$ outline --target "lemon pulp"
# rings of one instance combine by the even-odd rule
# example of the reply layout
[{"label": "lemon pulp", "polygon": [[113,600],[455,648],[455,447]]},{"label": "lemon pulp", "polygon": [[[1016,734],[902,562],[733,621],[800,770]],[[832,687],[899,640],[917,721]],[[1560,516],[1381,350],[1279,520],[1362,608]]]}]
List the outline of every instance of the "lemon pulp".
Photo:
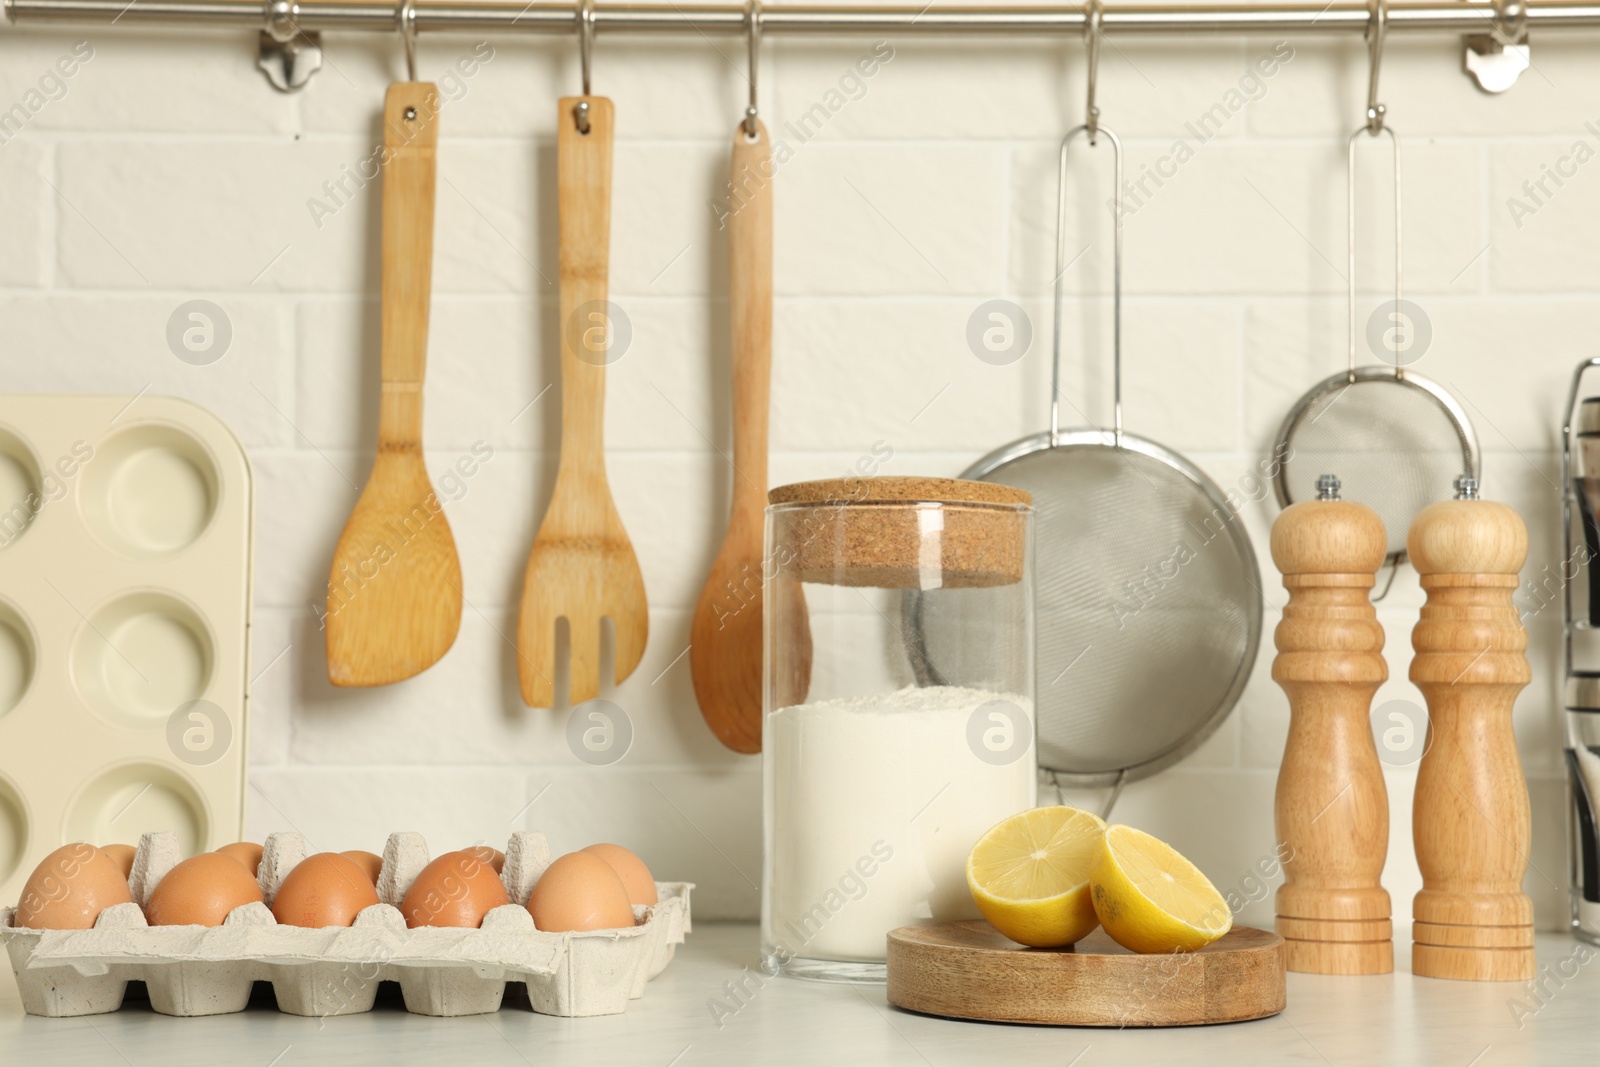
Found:
[{"label": "lemon pulp", "polygon": [[1196,866],[1163,841],[1126,825],[1113,825],[1102,835],[1100,850],[1090,869],[1093,905],[1100,923],[1117,943],[1140,953],[1196,951],[1227,933],[1232,925],[1232,912],[1224,898]]},{"label": "lemon pulp", "polygon": [[1065,805],[1032,809],[1007,818],[984,833],[972,849],[967,860],[967,883],[981,914],[1004,936],[1030,947],[1058,947],[1074,943],[1098,926],[1089,885],[1089,871],[1101,850],[1105,823],[1094,814]]}]

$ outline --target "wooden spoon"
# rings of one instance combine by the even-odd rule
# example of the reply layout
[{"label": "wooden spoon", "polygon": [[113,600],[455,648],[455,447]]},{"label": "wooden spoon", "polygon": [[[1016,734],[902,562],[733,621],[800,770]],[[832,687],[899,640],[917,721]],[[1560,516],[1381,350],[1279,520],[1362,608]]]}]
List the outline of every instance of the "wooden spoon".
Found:
[{"label": "wooden spoon", "polygon": [[[763,695],[763,544],[767,483],[772,321],[772,169],[769,137],[758,120],[754,139],[747,137],[742,125],[734,137],[731,172],[734,199],[728,224],[734,418],[732,511],[724,541],[699,598],[692,624],[690,655],[693,682],[703,716],[713,733],[729,748],[746,754],[761,750]],[[783,628],[791,640],[810,639],[805,618]]]},{"label": "wooden spoon", "polygon": [[385,159],[382,190],[381,337],[382,388],[378,452],[369,479],[337,543],[330,572],[325,625],[329,680],[337,686],[386,685],[416,675],[440,659],[454,643],[462,610],[461,569],[450,527],[427,474],[422,449],[422,396],[431,280],[438,94],[432,83],[393,83],[385,96]]},{"label": "wooden spoon", "polygon": [[[649,632],[646,593],[637,560],[609,490],[604,463],[604,373],[610,330],[607,307],[613,108],[608,98],[590,97],[562,98],[558,118],[559,309],[562,332],[562,440],[553,496],[529,556],[520,611],[517,646],[519,683],[524,703],[547,708],[554,704],[556,622],[568,619],[571,649],[569,700],[574,705],[599,695],[601,619],[611,617],[615,638],[615,682],[627,678],[641,661]],[[578,103],[588,103],[588,133],[579,132],[573,116]]]}]

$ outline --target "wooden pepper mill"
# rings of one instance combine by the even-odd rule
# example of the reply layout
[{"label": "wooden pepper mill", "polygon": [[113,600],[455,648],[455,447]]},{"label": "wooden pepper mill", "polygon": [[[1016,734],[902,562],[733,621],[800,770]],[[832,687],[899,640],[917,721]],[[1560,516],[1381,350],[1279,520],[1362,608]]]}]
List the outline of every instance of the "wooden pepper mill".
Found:
[{"label": "wooden pepper mill", "polygon": [[1289,697],[1292,721],[1276,788],[1275,821],[1286,881],[1276,895],[1277,932],[1286,939],[1287,967],[1294,971],[1330,974],[1380,974],[1393,970],[1391,900],[1380,884],[1388,844],[1388,796],[1370,724],[1370,701],[1389,674],[1382,653],[1384,633],[1368,596],[1387,553],[1387,535],[1378,514],[1363,504],[1339,500],[1337,477],[1322,475],[1317,499],[1292,505],[1279,515],[1271,531],[1271,553],[1290,595],[1274,637],[1278,651],[1272,676]]},{"label": "wooden pepper mill", "polygon": [[1413,634],[1414,657],[1409,675],[1427,698],[1431,739],[1420,765],[1414,804],[1414,843],[1424,886],[1414,900],[1413,970],[1417,975],[1468,980],[1527,980],[1535,977],[1532,902],[1522,890],[1531,840],[1530,801],[1513,734],[1512,709],[1517,693],[1532,680],[1525,652],[1528,637],[1511,599],[1528,550],[1523,521],[1510,506],[1478,499],[1476,478],[1457,478],[1457,499],[1431,505],[1414,520],[1406,544],[1428,596]]}]

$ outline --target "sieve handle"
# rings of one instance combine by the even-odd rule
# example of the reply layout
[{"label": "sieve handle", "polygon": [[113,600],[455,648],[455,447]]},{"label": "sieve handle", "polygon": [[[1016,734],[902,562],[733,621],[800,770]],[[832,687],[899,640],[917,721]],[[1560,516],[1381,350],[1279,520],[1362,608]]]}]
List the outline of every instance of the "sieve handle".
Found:
[{"label": "sieve handle", "polygon": [[[1375,137],[1386,132],[1393,144],[1393,179],[1395,228],[1394,315],[1403,315],[1402,304],[1403,249],[1402,232],[1401,151],[1398,136],[1389,125],[1381,124],[1374,128],[1365,124],[1350,135],[1347,148],[1347,228],[1348,356],[1349,381],[1355,381],[1357,337],[1356,237],[1357,233],[1356,158],[1356,143],[1362,135]],[[1400,348],[1397,344],[1392,351],[1395,377],[1405,377],[1400,361]]]},{"label": "sieve handle", "polygon": [[1123,433],[1121,382],[1121,305],[1122,283],[1123,163],[1121,142],[1115,133],[1096,120],[1093,125],[1087,123],[1069,130],[1060,143],[1058,173],[1052,349],[1051,446],[1058,445],[1060,436],[1061,363],[1064,275],[1071,265],[1067,257],[1066,229],[1067,197],[1067,162],[1069,145],[1076,136],[1087,135],[1091,146],[1096,145],[1098,135],[1104,134],[1112,147],[1114,181],[1113,214],[1113,444],[1120,448]]}]

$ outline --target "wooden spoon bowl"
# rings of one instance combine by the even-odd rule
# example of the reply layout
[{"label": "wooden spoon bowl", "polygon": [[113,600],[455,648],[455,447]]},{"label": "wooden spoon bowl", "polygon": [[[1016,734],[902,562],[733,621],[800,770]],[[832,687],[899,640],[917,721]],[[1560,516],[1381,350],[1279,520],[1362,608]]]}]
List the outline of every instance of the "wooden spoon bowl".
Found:
[{"label": "wooden spoon bowl", "polygon": [[337,543],[330,571],[325,629],[329,679],[338,686],[376,686],[400,681],[427,669],[450,649],[458,630],[463,600],[460,563],[449,524],[427,475],[422,448],[422,390],[430,299],[439,95],[434,84],[409,82],[390,85],[385,102],[385,162],[382,187],[381,342],[382,384],[378,451],[370,477]]}]

